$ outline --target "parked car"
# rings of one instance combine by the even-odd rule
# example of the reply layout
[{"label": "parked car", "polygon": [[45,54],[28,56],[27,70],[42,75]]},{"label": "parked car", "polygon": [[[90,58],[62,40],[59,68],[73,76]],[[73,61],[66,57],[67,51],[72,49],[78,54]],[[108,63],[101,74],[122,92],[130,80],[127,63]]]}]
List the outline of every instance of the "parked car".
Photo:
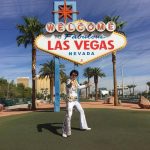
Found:
[{"label": "parked car", "polygon": [[109,94],[109,90],[108,92],[107,88],[99,88],[99,91],[102,96],[110,95]]}]

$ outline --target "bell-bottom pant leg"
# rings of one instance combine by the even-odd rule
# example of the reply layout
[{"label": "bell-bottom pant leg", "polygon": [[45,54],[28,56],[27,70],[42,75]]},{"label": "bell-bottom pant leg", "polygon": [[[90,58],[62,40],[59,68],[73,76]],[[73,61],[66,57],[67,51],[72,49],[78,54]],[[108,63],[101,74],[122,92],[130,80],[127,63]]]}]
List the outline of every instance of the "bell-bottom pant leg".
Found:
[{"label": "bell-bottom pant leg", "polygon": [[74,104],[75,106],[75,102],[74,101],[72,102],[68,102],[67,105],[67,111],[66,112],[64,121],[62,131],[64,134],[71,135],[71,120]]},{"label": "bell-bottom pant leg", "polygon": [[71,119],[73,111],[73,107],[75,106],[79,112],[80,114],[80,129],[87,129],[88,127],[84,111],[81,105],[78,101],[74,101],[72,102],[68,102],[67,105],[67,109],[63,125],[62,131],[64,134],[71,135]]},{"label": "bell-bottom pant leg", "polygon": [[88,127],[85,115],[84,111],[81,105],[78,101],[75,101],[75,105],[80,114],[80,128],[83,129],[87,129]]}]

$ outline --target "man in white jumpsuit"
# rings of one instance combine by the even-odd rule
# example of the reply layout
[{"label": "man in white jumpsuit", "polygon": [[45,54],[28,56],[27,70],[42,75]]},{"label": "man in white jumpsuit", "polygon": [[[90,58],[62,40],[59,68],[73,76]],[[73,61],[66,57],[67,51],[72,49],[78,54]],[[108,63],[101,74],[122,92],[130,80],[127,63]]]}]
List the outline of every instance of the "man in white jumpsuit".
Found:
[{"label": "man in white jumpsuit", "polygon": [[62,130],[62,136],[65,137],[70,136],[71,134],[71,119],[74,105],[76,107],[80,114],[80,129],[86,130],[90,130],[92,129],[88,127],[84,112],[84,111],[82,107],[78,101],[78,89],[86,88],[86,87],[90,86],[89,84],[85,85],[82,85],[80,86],[77,81],[76,78],[78,75],[78,71],[74,70],[73,69],[70,73],[70,79],[68,79],[66,84],[67,98],[67,109],[63,125]]}]

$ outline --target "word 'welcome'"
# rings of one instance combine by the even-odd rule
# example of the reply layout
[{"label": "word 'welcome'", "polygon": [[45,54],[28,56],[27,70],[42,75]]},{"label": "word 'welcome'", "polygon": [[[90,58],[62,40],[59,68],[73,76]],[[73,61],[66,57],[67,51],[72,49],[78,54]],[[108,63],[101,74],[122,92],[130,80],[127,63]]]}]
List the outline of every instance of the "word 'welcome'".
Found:
[{"label": "word 'welcome'", "polygon": [[104,32],[106,30],[110,32],[111,32],[115,31],[116,27],[116,24],[112,21],[111,21],[106,24],[103,22],[101,21],[96,24],[93,22],[70,22],[66,24],[62,23],[64,22],[59,22],[59,23],[55,25],[55,24],[51,22],[47,23],[45,27],[47,32],[50,33],[52,33],[56,31],[60,33],[62,33],[66,31],[71,33],[76,31],[81,33],[86,31],[89,32],[95,32],[93,31]]}]

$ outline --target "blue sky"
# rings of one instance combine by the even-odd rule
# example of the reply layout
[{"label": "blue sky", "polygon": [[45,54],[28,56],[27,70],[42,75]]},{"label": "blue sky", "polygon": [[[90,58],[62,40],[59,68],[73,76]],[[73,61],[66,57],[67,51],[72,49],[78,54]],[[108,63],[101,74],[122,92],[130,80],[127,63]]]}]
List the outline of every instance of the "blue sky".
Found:
[{"label": "blue sky", "polygon": [[[118,84],[121,84],[121,70],[122,64],[124,69],[124,81],[126,85],[131,84],[137,84],[136,90],[147,90],[146,82],[150,80],[150,41],[150,12],[149,8],[150,4],[150,0],[123,0],[125,1],[117,0],[77,0],[77,8],[80,13],[78,16],[78,19],[83,19],[96,22],[103,19],[104,16],[109,15],[114,16],[119,15],[123,21],[127,21],[127,25],[124,29],[127,35],[128,44],[125,49],[117,53],[117,74]],[[0,71],[0,77],[4,77],[10,80],[14,80],[18,77],[23,76],[29,76],[31,79],[31,49],[30,45],[26,50],[23,46],[18,47],[16,42],[16,38],[19,34],[16,28],[16,24],[22,23],[22,16],[37,16],[41,22],[46,23],[53,20],[52,14],[51,13],[53,9],[53,0],[0,0],[1,7],[0,12]],[[89,67],[101,67],[108,77],[100,79],[100,86],[109,88],[107,89],[112,89],[113,82],[112,73],[112,68],[111,55],[82,66],[79,66],[80,74],[80,80],[81,82],[86,79],[82,76],[84,68]],[[38,50],[37,53],[37,74],[40,67],[40,64],[52,59],[52,56]],[[65,63],[67,74],[75,66],[71,63],[61,59],[60,62]]]}]

